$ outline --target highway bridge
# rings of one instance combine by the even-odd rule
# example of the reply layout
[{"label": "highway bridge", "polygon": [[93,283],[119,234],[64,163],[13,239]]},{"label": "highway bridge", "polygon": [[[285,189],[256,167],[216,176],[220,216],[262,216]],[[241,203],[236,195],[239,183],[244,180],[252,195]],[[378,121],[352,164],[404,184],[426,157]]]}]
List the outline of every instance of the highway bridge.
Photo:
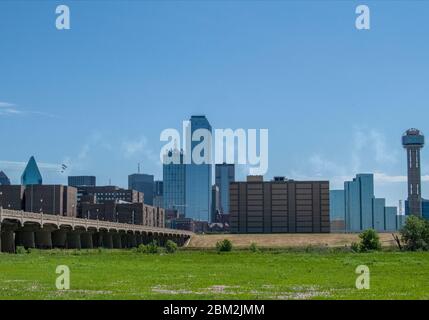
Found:
[{"label": "highway bridge", "polygon": [[0,223],[1,243],[0,241],[1,252],[15,252],[17,246],[28,248],[50,249],[55,248],[84,249],[89,249],[98,247],[109,248],[131,248],[156,240],[160,245],[164,245],[167,240],[171,240],[182,246],[191,237],[193,233],[188,231],[132,224],[128,224],[63,216],[39,213],[34,213],[4,209],[0,206]]}]

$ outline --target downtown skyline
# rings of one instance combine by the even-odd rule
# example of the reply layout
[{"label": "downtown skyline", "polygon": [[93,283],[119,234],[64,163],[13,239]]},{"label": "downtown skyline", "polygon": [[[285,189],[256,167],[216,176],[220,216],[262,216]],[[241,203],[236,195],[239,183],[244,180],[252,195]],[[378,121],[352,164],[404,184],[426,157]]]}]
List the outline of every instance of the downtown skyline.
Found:
[{"label": "downtown skyline", "polygon": [[[1,70],[0,83],[0,117],[2,137],[0,167],[14,183],[19,183],[20,176],[30,156],[36,156],[45,183],[66,183],[68,175],[95,175],[100,185],[114,184],[126,188],[128,175],[137,172],[137,163],[141,163],[141,171],[162,180],[162,166],[158,156],[162,145],[158,135],[166,128],[181,129],[181,123],[194,114],[205,114],[214,128],[269,128],[269,165],[266,177],[283,176],[294,179],[326,179],[331,181],[331,189],[341,188],[343,183],[359,173],[374,173],[376,195],[387,199],[389,206],[407,198],[406,155],[401,145],[401,135],[408,128],[415,127],[427,133],[429,91],[425,79],[429,69],[428,61],[429,45],[421,37],[429,28],[424,12],[429,10],[428,3],[407,4],[408,15],[404,17],[402,3],[375,3],[370,5],[373,13],[372,29],[362,33],[353,28],[355,2],[330,5],[313,3],[251,3],[244,6],[238,3],[133,3],[126,7],[113,3],[104,4],[71,2],[72,30],[62,32],[54,29],[54,4],[47,3],[15,5],[0,3]],[[422,197],[429,198],[429,150],[422,148]],[[237,180],[245,180],[245,170],[237,167]],[[33,28],[26,28],[22,21],[29,21]],[[68,168],[62,174],[60,166],[64,163]],[[13,18],[18,11],[20,19]]]}]

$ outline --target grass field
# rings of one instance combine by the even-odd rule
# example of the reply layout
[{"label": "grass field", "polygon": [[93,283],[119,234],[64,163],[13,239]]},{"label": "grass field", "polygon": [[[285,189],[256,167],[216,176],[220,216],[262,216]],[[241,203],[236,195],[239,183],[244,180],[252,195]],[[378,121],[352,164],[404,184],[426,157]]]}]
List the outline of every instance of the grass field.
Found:
[{"label": "grass field", "polygon": [[[248,248],[251,243],[256,243],[259,247],[272,248],[304,247],[309,245],[317,247],[339,247],[350,246],[352,242],[359,242],[359,238],[358,234],[331,233],[327,234],[213,234],[199,235],[197,234],[192,237],[188,245],[189,248],[213,248],[217,242],[226,238],[230,240],[236,248]],[[395,246],[394,240],[391,233],[381,233],[379,234],[382,245],[388,247]]]},{"label": "grass field", "polygon": [[[108,251],[104,250],[80,251],[60,251],[54,250],[12,255],[0,253],[0,299],[429,299],[429,253],[386,252],[359,254],[347,252],[333,252],[329,250],[309,252],[277,251],[252,252],[243,250],[220,254],[213,251],[182,250],[174,254],[143,254],[131,251]],[[60,291],[55,288],[56,270],[57,265],[68,265],[71,271],[71,290]],[[370,290],[356,290],[355,285],[356,277],[355,268],[362,263],[370,268],[371,275]]]}]

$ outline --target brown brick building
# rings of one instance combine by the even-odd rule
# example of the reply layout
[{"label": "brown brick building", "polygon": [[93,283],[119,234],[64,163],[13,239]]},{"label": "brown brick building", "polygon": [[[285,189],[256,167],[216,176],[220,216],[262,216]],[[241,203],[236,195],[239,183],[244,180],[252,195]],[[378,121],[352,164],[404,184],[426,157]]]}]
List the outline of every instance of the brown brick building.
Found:
[{"label": "brown brick building", "polygon": [[329,181],[300,181],[288,180],[281,177],[269,182],[264,182],[262,177],[256,176],[249,176],[247,182],[234,182],[230,184],[230,229],[234,233],[330,233],[329,204]]},{"label": "brown brick building", "polygon": [[77,188],[60,185],[27,185],[24,193],[25,203],[24,207],[26,212],[32,212],[68,216],[76,216],[77,204]]},{"label": "brown brick building", "polygon": [[6,209],[15,210],[24,210],[24,193],[25,187],[21,185],[0,185],[0,206]]}]

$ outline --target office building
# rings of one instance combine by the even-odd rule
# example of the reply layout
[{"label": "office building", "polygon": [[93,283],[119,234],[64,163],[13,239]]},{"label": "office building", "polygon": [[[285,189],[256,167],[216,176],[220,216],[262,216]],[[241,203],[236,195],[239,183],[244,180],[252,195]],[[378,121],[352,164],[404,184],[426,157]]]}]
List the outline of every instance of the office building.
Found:
[{"label": "office building", "polygon": [[[422,217],[426,219],[427,220],[429,220],[429,200],[421,198],[422,208]],[[405,214],[406,216],[410,215],[410,211],[408,203],[408,200],[406,200],[405,203]]]},{"label": "office building", "polygon": [[345,223],[345,195],[344,190],[331,190],[330,193],[330,214],[331,232],[335,233],[336,232],[345,232],[346,228]]},{"label": "office building", "polygon": [[185,216],[187,211],[186,200],[186,171],[187,167],[184,163],[184,156],[183,152],[176,149],[170,151],[164,156],[163,167],[163,208],[167,210],[177,210],[179,214]]},{"label": "office building", "polygon": [[77,207],[77,192],[76,188],[62,185],[30,185],[25,188],[24,196],[25,198],[25,204],[24,211],[31,212],[76,217]]},{"label": "office building", "polygon": [[153,206],[158,207],[163,207],[163,181],[158,181],[157,179],[154,184],[154,193]]},{"label": "office building", "polygon": [[155,176],[146,174],[136,173],[137,174],[132,174],[128,176],[128,189],[132,190],[136,190],[143,193],[144,195],[145,203],[149,205],[153,205],[154,189],[154,177]]},{"label": "office building", "polygon": [[68,185],[73,187],[88,186],[96,186],[96,177],[94,176],[69,176],[68,179]]},{"label": "office building", "polygon": [[[195,162],[195,159],[191,159],[191,163],[186,165],[186,213],[186,217],[199,221],[209,221],[211,214],[211,206],[212,170],[211,158],[209,154],[205,154],[205,150],[203,148],[200,153],[200,157],[208,159],[205,163],[199,164]],[[212,131],[212,127],[205,116],[191,116],[190,122],[187,130],[190,130],[191,138],[197,130],[203,129],[207,130],[211,135]],[[205,138],[201,137],[199,140],[191,142],[191,148],[187,147],[187,156],[190,157],[197,145],[203,142]],[[211,152],[211,141],[206,141],[208,147]]]},{"label": "office building", "polygon": [[32,156],[31,156],[21,177],[21,184],[25,186],[30,185],[41,185],[43,181],[42,178],[41,174],[38,167],[34,157]]},{"label": "office building", "polygon": [[420,150],[424,145],[424,137],[422,133],[417,129],[412,128],[406,131],[402,137],[402,143],[407,152],[407,161],[408,183],[408,202],[409,210],[410,214],[422,217],[422,210],[421,187],[421,173]]},{"label": "office building", "polygon": [[3,171],[0,171],[0,185],[11,185],[10,180],[7,176]]},{"label": "office building", "polygon": [[361,232],[368,229],[374,229],[379,232],[385,232],[398,230],[402,227],[404,220],[397,212],[397,207],[387,207],[385,198],[376,198],[374,194],[374,179],[372,174],[359,174],[351,181],[344,182],[344,190],[330,190],[330,208],[331,232]]},{"label": "office building", "polygon": [[220,195],[219,188],[217,185],[213,185],[212,188],[212,201],[211,216],[211,220],[209,221],[215,222],[217,214],[220,213]]},{"label": "office building", "polygon": [[248,177],[247,182],[234,182],[230,184],[230,227],[232,233],[328,233],[330,229],[329,208],[329,181],[297,181],[277,178],[273,181],[264,182],[262,177],[258,176]]},{"label": "office building", "polygon": [[16,210],[20,210],[28,212],[50,214],[74,217],[76,216],[77,205],[76,188],[60,185],[37,185],[33,184],[28,186],[14,185],[0,186],[0,206],[6,209]]},{"label": "office building", "polygon": [[164,209],[150,206],[140,202],[136,203],[123,203],[111,201],[107,201],[103,203],[81,203],[82,218],[131,224],[135,224],[163,228],[165,227],[165,214]]},{"label": "office building", "polygon": [[220,209],[219,209],[221,213],[229,213],[229,187],[230,183],[235,181],[235,168],[234,164],[228,164],[225,163],[221,164],[215,164],[215,184],[219,187],[220,197]]},{"label": "office building", "polygon": [[24,210],[24,193],[25,187],[21,185],[0,185],[0,207],[7,209],[14,210]]},{"label": "office building", "polygon": [[145,198],[143,193],[135,190],[129,190],[117,187],[118,186],[81,186],[77,188],[77,192],[78,202],[88,202],[103,203],[107,201],[120,202],[137,203],[135,202],[145,203]]}]

